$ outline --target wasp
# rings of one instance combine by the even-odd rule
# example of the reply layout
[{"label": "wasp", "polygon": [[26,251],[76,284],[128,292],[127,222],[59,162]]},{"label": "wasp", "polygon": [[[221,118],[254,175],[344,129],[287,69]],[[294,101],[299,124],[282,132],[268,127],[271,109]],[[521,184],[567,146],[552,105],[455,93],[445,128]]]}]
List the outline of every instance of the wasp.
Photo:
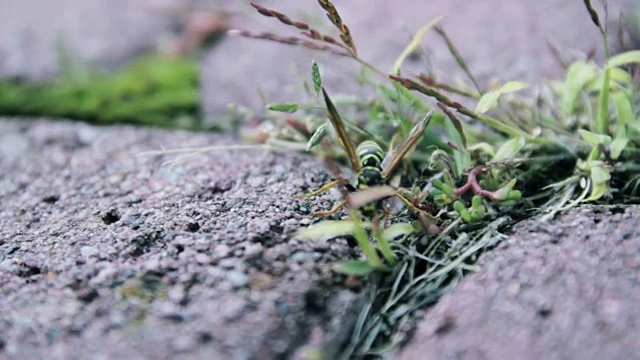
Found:
[{"label": "wasp", "polygon": [[[346,153],[352,169],[357,175],[355,186],[350,184],[348,180],[341,178],[333,181],[310,193],[297,196],[299,198],[311,197],[340,184],[351,193],[370,188],[377,188],[385,186],[404,157],[414,146],[420,138],[431,120],[433,112],[429,111],[425,117],[414,126],[403,143],[394,149],[392,145],[390,151],[386,154],[377,142],[370,140],[365,140],[356,147],[347,135],[345,126],[338,112],[324,88],[322,88],[323,95],[330,121],[335,131],[339,141]],[[393,196],[397,197],[413,210],[420,211],[402,194],[387,186],[384,197]],[[379,208],[379,201],[362,205],[361,211],[364,216],[372,216]],[[327,215],[335,213],[349,201],[346,195],[341,201],[328,211],[320,211],[313,214],[317,215]]]}]

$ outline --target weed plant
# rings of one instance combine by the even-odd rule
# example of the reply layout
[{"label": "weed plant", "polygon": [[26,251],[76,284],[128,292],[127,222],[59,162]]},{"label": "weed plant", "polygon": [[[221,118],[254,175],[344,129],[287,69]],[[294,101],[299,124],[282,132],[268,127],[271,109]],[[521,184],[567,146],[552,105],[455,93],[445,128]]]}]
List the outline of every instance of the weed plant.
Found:
[{"label": "weed plant", "polygon": [[[331,90],[323,87],[319,65],[312,63],[311,82],[304,85],[311,98],[310,103],[275,103],[267,106],[270,111],[290,113],[286,119],[273,113],[265,125],[268,131],[249,134],[249,138],[272,147],[306,150],[331,161],[349,161],[355,171],[363,157],[354,153],[351,144],[372,139],[395,156],[407,139],[417,138],[416,145],[400,155],[403,165],[381,185],[355,191],[344,181],[339,184],[349,219],[320,221],[297,234],[300,239],[327,239],[339,236],[350,236],[356,239],[364,254],[364,259],[336,264],[335,270],[353,276],[369,276],[368,294],[351,337],[339,354],[324,354],[328,357],[380,356],[406,339],[398,329],[413,311],[436,301],[470,271],[479,255],[496,244],[506,229],[524,218],[539,215],[544,222],[567,208],[586,203],[605,204],[637,203],[640,198],[640,96],[638,90],[640,51],[631,51],[610,57],[607,30],[589,1],[584,2],[593,23],[600,30],[606,51],[604,64],[587,58],[576,59],[567,67],[564,79],[537,85],[514,81],[486,88],[481,87],[437,18],[418,31],[388,73],[359,57],[355,39],[334,5],[328,0],[317,1],[337,31],[337,36],[326,34],[308,24],[258,4],[251,4],[261,15],[270,17],[294,31],[294,35],[235,30],[238,35],[321,51],[353,59],[379,78],[365,84],[376,84],[380,97],[366,102],[331,101]],[[432,30],[444,40],[453,58],[468,78],[468,86],[446,84],[426,74],[406,76],[402,71],[403,62],[418,48],[424,35]],[[381,206],[373,216],[361,216],[358,210],[392,196],[405,199],[402,210],[385,212]],[[417,136],[412,131],[428,111],[434,111],[429,126]]]}]

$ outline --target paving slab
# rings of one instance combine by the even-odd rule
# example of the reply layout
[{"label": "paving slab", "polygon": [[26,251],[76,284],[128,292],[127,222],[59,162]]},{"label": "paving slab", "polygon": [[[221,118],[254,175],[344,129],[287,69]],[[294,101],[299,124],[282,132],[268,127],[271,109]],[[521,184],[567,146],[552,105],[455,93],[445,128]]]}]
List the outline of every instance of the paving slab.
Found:
[{"label": "paving slab", "polygon": [[346,338],[357,311],[359,295],[344,286],[344,280],[331,273],[331,265],[337,260],[358,256],[358,252],[344,241],[300,242],[293,239],[294,230],[318,220],[309,213],[330,206],[332,199],[326,196],[318,203],[294,200],[292,196],[316,187],[328,179],[319,161],[293,153],[279,154],[263,150],[220,152],[180,161],[172,166],[162,166],[163,159],[139,154],[152,149],[231,144],[226,136],[123,127],[95,127],[79,123],[0,119],[0,358],[22,359],[145,358],[163,359],[178,356],[207,359],[287,358],[307,347],[323,345],[336,349]]},{"label": "paving slab", "polygon": [[497,247],[480,258],[478,271],[466,277],[453,291],[446,295],[432,308],[427,311],[414,337],[397,358],[405,360],[454,359],[482,360],[515,359],[529,360],[540,359],[637,359],[640,354],[640,231],[640,206],[593,207],[589,206],[571,210],[553,222],[541,223],[536,219],[527,220],[515,227],[515,233]]}]

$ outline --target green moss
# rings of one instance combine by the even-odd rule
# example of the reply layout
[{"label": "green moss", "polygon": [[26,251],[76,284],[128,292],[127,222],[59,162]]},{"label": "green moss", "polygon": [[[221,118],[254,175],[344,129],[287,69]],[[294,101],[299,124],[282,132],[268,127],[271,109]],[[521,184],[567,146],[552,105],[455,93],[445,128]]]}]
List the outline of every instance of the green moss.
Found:
[{"label": "green moss", "polygon": [[139,124],[167,127],[200,128],[199,83],[199,66],[194,60],[183,58],[171,58],[161,55],[148,55],[113,73],[77,67],[65,70],[59,79],[42,83],[27,83],[15,80],[0,80],[0,114],[15,116],[37,116],[70,118],[100,124],[114,124],[118,123]]}]

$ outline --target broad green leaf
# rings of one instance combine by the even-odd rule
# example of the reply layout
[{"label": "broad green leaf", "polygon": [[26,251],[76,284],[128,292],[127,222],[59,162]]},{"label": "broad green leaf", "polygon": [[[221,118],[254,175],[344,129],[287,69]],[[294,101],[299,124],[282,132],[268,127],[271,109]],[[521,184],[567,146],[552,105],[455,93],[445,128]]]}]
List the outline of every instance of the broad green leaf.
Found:
[{"label": "broad green leaf", "polygon": [[317,95],[319,96],[321,88],[322,88],[322,82],[318,65],[315,61],[315,59],[312,63],[312,81]]},{"label": "broad green leaf", "polygon": [[515,81],[510,81],[501,87],[500,91],[502,94],[514,92],[519,91],[525,89],[529,87],[529,84],[523,82]]},{"label": "broad green leaf", "polygon": [[526,142],[524,137],[518,137],[509,140],[503,144],[497,152],[492,161],[493,162],[512,158],[525,147]]},{"label": "broad green leaf", "polygon": [[631,102],[628,96],[622,91],[618,91],[611,94],[611,98],[613,99],[618,117],[618,126],[622,126],[629,123],[633,120],[633,110]]},{"label": "broad green leaf", "polygon": [[485,142],[481,142],[481,143],[474,144],[469,146],[468,150],[473,152],[476,151],[481,151],[486,153],[494,157],[496,152],[494,148],[489,144]]},{"label": "broad green leaf", "polygon": [[367,275],[371,273],[376,270],[366,261],[353,260],[353,261],[338,263],[333,265],[333,270],[338,273],[349,275],[358,276],[362,277]]},{"label": "broad green leaf", "polygon": [[593,184],[597,185],[603,183],[608,182],[611,178],[610,170],[605,167],[601,165],[596,165],[591,168],[591,177]]},{"label": "broad green leaf", "polygon": [[498,90],[488,92],[484,94],[478,103],[475,111],[479,113],[484,113],[489,110],[496,106],[498,101],[499,97],[503,94],[514,92],[527,88],[529,85],[523,82],[514,81],[510,81],[505,84]]},{"label": "broad green leaf", "polygon": [[382,235],[385,240],[390,241],[400,236],[405,236],[412,233],[416,230],[411,223],[396,223],[391,225],[383,231]]},{"label": "broad green leaf", "polygon": [[583,139],[590,145],[593,147],[597,147],[600,144],[609,145],[611,142],[611,137],[607,135],[602,135],[591,132],[583,129],[579,129],[578,131]]},{"label": "broad green leaf", "polygon": [[594,65],[581,60],[571,63],[567,72],[564,89],[562,109],[565,114],[572,114],[575,108],[579,95],[584,89],[586,85],[597,77],[597,72]]},{"label": "broad green leaf", "polygon": [[485,93],[481,98],[478,103],[476,107],[475,112],[480,113],[484,113],[488,111],[496,106],[500,95],[500,91],[496,90],[494,91],[490,91]]},{"label": "broad green leaf", "polygon": [[270,110],[274,111],[292,113],[297,111],[299,107],[300,106],[296,103],[272,103],[267,105],[267,109]]},{"label": "broad green leaf", "polygon": [[610,58],[607,62],[607,67],[612,68],[621,66],[632,63],[640,63],[640,50],[633,50],[635,51],[630,51],[619,54]]},{"label": "broad green leaf", "polygon": [[594,201],[599,199],[605,195],[608,192],[609,188],[609,184],[606,182],[595,185],[592,189],[590,196],[584,201]]},{"label": "broad green leaf", "polygon": [[328,132],[328,127],[329,123],[324,123],[318,127],[308,142],[307,145],[306,151],[309,151],[319,143],[325,137]]},{"label": "broad green leaf", "polygon": [[411,41],[403,51],[400,55],[395,62],[391,73],[395,75],[400,75],[400,69],[406,58],[412,54],[418,47],[427,31],[434,27],[442,18],[441,16],[435,18],[421,28],[414,36]]},{"label": "broad green leaf", "polygon": [[611,71],[611,80],[614,81],[619,84],[626,87],[631,85],[633,80],[632,76],[626,71],[622,69],[618,68],[612,68]]},{"label": "broad green leaf", "polygon": [[619,157],[629,141],[629,140],[625,135],[624,137],[620,137],[613,140],[611,144],[611,158],[615,160]]},{"label": "broad green leaf", "polygon": [[[299,240],[326,240],[341,236],[353,235],[356,229],[356,225],[354,222],[345,220],[326,220],[309,226],[309,227],[299,230],[294,237]],[[362,226],[366,227],[370,227],[370,223],[363,223]]]}]

